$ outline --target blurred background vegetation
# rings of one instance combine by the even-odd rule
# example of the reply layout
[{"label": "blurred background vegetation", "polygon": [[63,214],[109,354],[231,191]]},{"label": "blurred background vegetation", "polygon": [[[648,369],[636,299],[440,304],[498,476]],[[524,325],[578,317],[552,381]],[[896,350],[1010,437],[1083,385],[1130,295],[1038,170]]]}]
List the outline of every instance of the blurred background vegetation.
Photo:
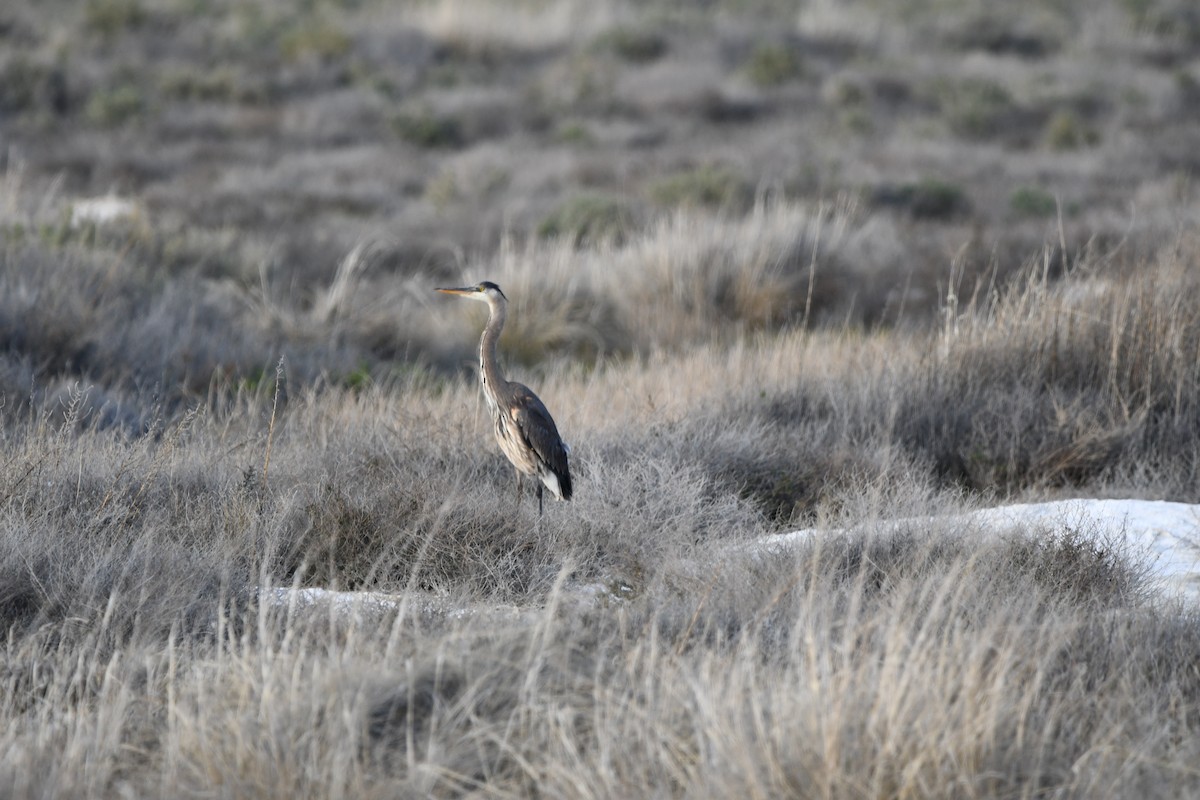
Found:
[{"label": "blurred background vegetation", "polygon": [[[617,358],[756,330],[832,326],[868,330],[939,324],[949,292],[987,291],[1036,259],[1056,273],[1088,257],[1134,263],[1183,231],[1198,212],[1193,177],[1200,159],[1200,14],[1184,0],[1064,0],[994,4],[980,0],[628,2],[445,0],[397,4],[373,0],[198,2],[191,0],[11,0],[0,11],[0,389],[7,397],[34,397],[62,381],[84,381],[131,421],[231,389],[254,388],[287,355],[293,382],[356,385],[418,370],[458,370],[479,320],[434,303],[427,289],[440,281],[519,279],[526,330],[505,340],[509,355],[530,366],[557,359]],[[708,229],[726,234],[680,256],[679,237]]]}]

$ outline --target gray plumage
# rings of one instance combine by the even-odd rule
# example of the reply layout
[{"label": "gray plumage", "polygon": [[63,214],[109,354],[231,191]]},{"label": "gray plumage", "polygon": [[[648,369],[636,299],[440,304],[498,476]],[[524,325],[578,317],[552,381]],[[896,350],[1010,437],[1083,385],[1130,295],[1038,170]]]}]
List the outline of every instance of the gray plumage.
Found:
[{"label": "gray plumage", "polygon": [[523,476],[535,477],[539,515],[542,511],[543,485],[560,500],[569,500],[573,494],[568,458],[569,449],[562,440],[553,419],[543,403],[530,388],[520,383],[507,381],[500,372],[496,351],[497,344],[506,318],[507,298],[496,284],[486,281],[472,287],[456,288],[436,288],[440,292],[485,302],[489,305],[489,319],[480,341],[480,373],[483,390],[493,422],[495,435],[501,449],[517,471],[517,498],[519,504]]}]

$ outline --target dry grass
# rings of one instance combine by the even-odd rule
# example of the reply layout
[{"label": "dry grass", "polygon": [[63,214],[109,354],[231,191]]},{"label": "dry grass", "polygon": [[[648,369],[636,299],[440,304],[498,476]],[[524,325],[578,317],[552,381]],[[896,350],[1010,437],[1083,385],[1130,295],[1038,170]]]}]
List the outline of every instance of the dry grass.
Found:
[{"label": "dry grass", "polygon": [[[882,535],[877,520],[961,508],[963,486],[984,496],[1062,488],[1194,497],[1196,371],[1192,361],[1200,321],[1187,303],[1193,242],[1186,238],[1130,273],[1089,262],[1054,284],[1035,269],[1023,283],[961,308],[942,330],[904,334],[768,333],[579,370],[557,361],[538,384],[574,446],[579,496],[541,516],[512,506],[510,471],[491,450],[474,383],[418,373],[360,389],[288,387],[286,405],[274,409],[274,389],[234,395],[217,409],[161,420],[147,436],[87,424],[81,392],[60,408],[32,403],[9,411],[2,473],[0,600],[8,626],[0,704],[5,733],[0,770],[15,796],[221,792],[246,796],[530,794],[573,796],[736,794],[828,797],[1031,794],[1172,796],[1193,791],[1200,698],[1194,612],[1151,601],[1118,542],[1095,545],[1084,530],[1055,540],[1027,530],[996,540],[932,523]],[[408,598],[401,610],[259,606],[256,584],[374,589]],[[730,557],[730,548],[789,522],[809,520],[856,528],[788,556]],[[1008,462],[947,470],[937,454],[981,451],[1005,452]]]},{"label": "dry grass", "polygon": [[[1121,560],[1071,541],[1030,543],[1023,537],[982,544],[967,531],[921,530],[875,536],[863,533],[822,541],[795,555],[738,563],[667,556],[629,599],[592,607],[573,600],[559,572],[529,614],[506,622],[453,616],[423,623],[415,596],[408,613],[346,615],[257,607],[238,592],[237,568],[207,588],[201,579],[218,571],[172,562],[122,569],[129,580],[108,583],[100,569],[78,566],[74,576],[41,575],[43,583],[76,584],[59,607],[30,599],[24,625],[10,629],[5,655],[3,772],[14,796],[104,793],[269,796],[523,794],[606,798],[631,791],[669,795],[926,796],[965,786],[976,797],[1031,793],[1172,795],[1192,790],[1199,689],[1193,667],[1198,649],[1194,614],[1147,606]],[[464,552],[457,559],[464,570],[492,570],[488,554]],[[23,564],[9,552],[9,592]],[[150,543],[161,557],[164,536]]]},{"label": "dry grass", "polygon": [[[11,797],[175,796],[1172,797],[1198,794],[1198,612],[1153,598],[1120,542],[1018,529],[998,539],[931,521],[895,531],[894,518],[928,519],[993,501],[1080,494],[1200,500],[1200,362],[1193,112],[1188,17],[1179,3],[1059,3],[1038,10],[917,2],[720,3],[712,15],[669,4],[530,2],[215,4],[208,14],[170,0],[92,0],[67,15],[18,0],[0,18],[0,272],[0,783]],[[511,376],[537,388],[571,445],[577,496],[545,510],[514,506],[512,472],[494,447],[472,366],[482,316],[431,293],[435,284],[494,279],[513,301],[501,351]],[[401,606],[272,603],[259,587],[334,588],[390,593]],[[786,556],[750,553],[746,543],[800,525],[837,530]],[[130,213],[98,220],[91,197],[128,197]]]},{"label": "dry grass", "polygon": [[[20,170],[38,198],[52,188],[74,200],[114,192],[143,201],[152,223],[169,239],[237,233],[246,250],[280,250],[289,277],[327,278],[337,261],[363,239],[400,241],[399,261],[449,273],[469,257],[492,253],[505,235],[532,235],[554,211],[581,195],[617,199],[635,230],[655,225],[663,203],[744,205],[746,194],[782,194],[812,206],[843,193],[876,199],[891,214],[888,198],[931,179],[957,190],[964,200],[955,220],[920,218],[904,238],[920,259],[940,263],[968,242],[972,271],[1013,271],[1047,233],[1036,221],[1013,226],[1009,198],[1026,186],[1062,198],[1068,245],[1124,235],[1136,207],[1135,239],[1152,241],[1194,210],[1192,96],[1195,79],[1187,60],[1187,16],[1170,3],[1070,2],[991,8],[979,3],[807,3],[801,8],[770,2],[718,4],[713,14],[668,3],[460,0],[384,3],[216,3],[208,15],[169,0],[96,0],[59,15],[22,0],[5,11],[0,79],[8,173]],[[750,66],[763,56],[784,69],[760,84]],[[887,281],[903,284],[914,264],[885,264]]]}]

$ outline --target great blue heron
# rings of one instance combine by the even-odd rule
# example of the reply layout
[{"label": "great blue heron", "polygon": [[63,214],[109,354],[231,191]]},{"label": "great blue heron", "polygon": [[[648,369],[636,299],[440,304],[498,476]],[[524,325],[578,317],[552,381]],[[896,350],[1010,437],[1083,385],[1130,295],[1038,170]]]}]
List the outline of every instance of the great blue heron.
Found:
[{"label": "great blue heron", "polygon": [[562,440],[549,411],[533,391],[523,384],[507,381],[501,373],[497,361],[496,348],[506,317],[507,299],[497,284],[486,281],[471,287],[457,288],[437,288],[436,291],[486,302],[490,309],[489,319],[481,337],[479,354],[482,389],[493,418],[495,435],[501,449],[517,471],[517,504],[521,497],[523,475],[535,477],[539,516],[542,512],[543,484],[560,500],[569,500],[573,494],[568,462],[568,448]]}]

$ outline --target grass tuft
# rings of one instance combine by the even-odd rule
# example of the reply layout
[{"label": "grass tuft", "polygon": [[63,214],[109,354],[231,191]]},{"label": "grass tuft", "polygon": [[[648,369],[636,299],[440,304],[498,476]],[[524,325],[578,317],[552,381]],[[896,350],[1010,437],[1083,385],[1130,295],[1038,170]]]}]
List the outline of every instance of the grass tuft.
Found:
[{"label": "grass tuft", "polygon": [[801,76],[804,72],[803,63],[795,47],[787,44],[763,44],[756,47],[751,53],[744,67],[747,76],[752,83],[764,87],[778,86]]},{"label": "grass tuft", "polygon": [[577,246],[602,244],[607,241],[621,241],[629,225],[631,214],[627,204],[617,198],[597,195],[579,195],[567,201],[541,220],[537,228],[537,234],[544,238],[563,238]]}]

